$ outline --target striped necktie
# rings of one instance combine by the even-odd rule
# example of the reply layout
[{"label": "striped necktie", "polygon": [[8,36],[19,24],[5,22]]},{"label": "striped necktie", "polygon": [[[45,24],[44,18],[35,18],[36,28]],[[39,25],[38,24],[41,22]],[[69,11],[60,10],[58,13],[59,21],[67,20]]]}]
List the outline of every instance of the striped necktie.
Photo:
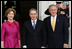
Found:
[{"label": "striped necktie", "polygon": [[33,24],[33,29],[35,29],[35,21],[33,21],[34,25]]}]

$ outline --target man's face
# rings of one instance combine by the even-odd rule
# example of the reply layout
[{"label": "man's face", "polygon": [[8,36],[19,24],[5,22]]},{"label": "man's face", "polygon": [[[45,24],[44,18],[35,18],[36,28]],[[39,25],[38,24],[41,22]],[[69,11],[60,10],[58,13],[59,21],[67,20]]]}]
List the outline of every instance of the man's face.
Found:
[{"label": "man's face", "polygon": [[61,8],[61,4],[55,4],[59,7],[57,8]]},{"label": "man's face", "polygon": [[55,6],[51,6],[49,11],[53,17],[54,16],[57,14],[57,8]]},{"label": "man's face", "polygon": [[29,12],[31,13],[29,15],[33,21],[34,20],[37,19],[38,14],[37,13],[37,12],[33,10]]}]

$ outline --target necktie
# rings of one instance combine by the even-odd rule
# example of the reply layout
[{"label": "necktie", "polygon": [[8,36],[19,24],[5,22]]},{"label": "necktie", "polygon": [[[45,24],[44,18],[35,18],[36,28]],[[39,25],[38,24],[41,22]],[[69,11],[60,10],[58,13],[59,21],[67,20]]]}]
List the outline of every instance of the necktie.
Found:
[{"label": "necktie", "polygon": [[53,33],[55,30],[55,20],[54,19],[56,18],[53,17],[52,25]]},{"label": "necktie", "polygon": [[33,21],[34,25],[33,24],[33,29],[35,29],[35,21]]}]

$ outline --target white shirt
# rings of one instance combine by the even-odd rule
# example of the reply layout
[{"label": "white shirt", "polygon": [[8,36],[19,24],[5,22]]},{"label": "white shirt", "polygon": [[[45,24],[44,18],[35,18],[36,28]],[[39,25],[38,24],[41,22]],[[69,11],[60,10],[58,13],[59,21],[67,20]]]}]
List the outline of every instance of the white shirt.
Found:
[{"label": "white shirt", "polygon": [[[31,20],[32,26],[34,25],[33,20]],[[35,20],[35,24],[36,26],[37,19]]]},{"label": "white shirt", "polygon": [[[32,26],[34,25],[33,20],[31,20]],[[35,26],[37,22],[37,18],[35,21]],[[27,45],[22,46],[25,47],[27,47]]]},{"label": "white shirt", "polygon": [[[55,19],[55,24],[56,24],[57,14],[54,16],[55,18],[54,21]],[[51,24],[52,26],[53,16],[51,16]]]}]

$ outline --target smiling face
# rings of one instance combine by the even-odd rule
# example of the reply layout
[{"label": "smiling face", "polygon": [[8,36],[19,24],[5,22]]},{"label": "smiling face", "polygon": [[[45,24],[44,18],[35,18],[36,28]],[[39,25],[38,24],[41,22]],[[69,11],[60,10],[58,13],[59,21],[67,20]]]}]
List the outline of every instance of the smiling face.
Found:
[{"label": "smiling face", "polygon": [[31,10],[29,15],[32,20],[38,19],[37,18],[38,14],[37,13],[35,10]]},{"label": "smiling face", "polygon": [[51,6],[49,10],[49,11],[53,17],[54,16],[57,14],[57,8],[55,6]]},{"label": "smiling face", "polygon": [[7,16],[8,18],[8,19],[12,20],[14,17],[14,12],[12,11],[10,11]]}]

